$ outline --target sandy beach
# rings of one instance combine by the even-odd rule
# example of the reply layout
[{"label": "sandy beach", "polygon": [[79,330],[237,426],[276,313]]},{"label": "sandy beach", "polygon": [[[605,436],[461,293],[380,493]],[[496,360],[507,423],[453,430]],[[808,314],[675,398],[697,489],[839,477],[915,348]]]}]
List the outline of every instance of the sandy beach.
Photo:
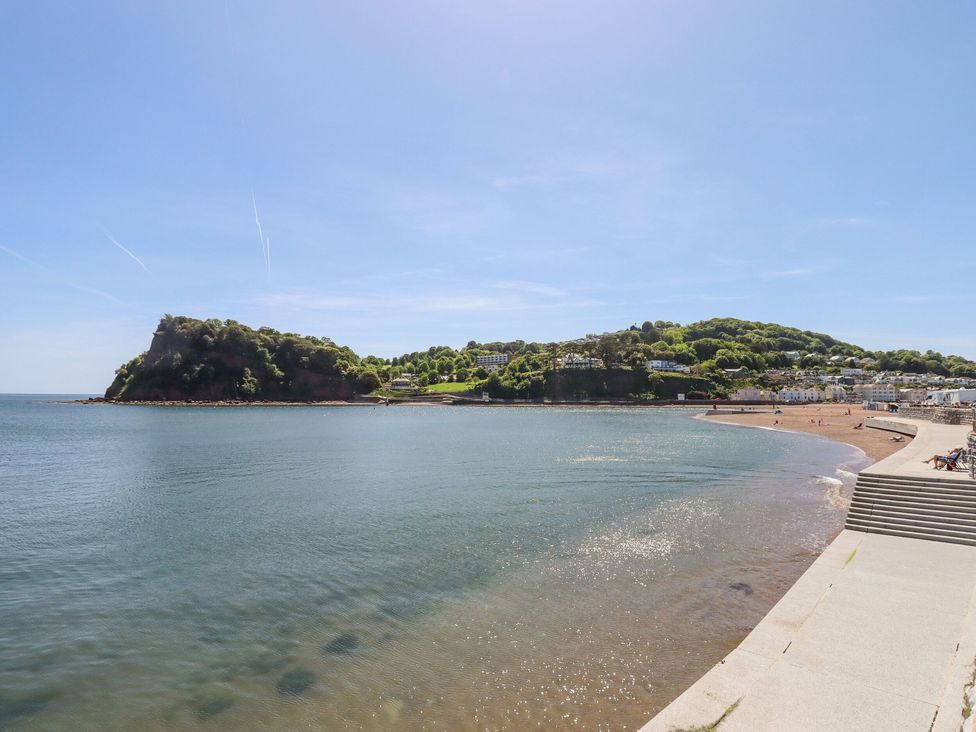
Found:
[{"label": "sandy beach", "polygon": [[709,419],[734,424],[817,434],[829,439],[853,445],[864,451],[874,462],[892,454],[903,447],[912,438],[906,437],[900,442],[893,440],[891,433],[866,428],[854,429],[858,424],[862,424],[867,416],[879,416],[879,412],[869,412],[859,405],[837,404],[808,404],[810,405],[780,406],[781,414],[773,414],[774,407],[744,407],[747,411],[735,414],[729,406],[703,415]]}]

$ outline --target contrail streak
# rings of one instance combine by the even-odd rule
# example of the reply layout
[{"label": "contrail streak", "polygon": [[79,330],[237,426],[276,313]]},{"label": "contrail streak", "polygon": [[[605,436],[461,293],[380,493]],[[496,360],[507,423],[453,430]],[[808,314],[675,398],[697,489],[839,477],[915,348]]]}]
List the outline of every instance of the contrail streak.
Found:
[{"label": "contrail streak", "polygon": [[151,272],[141,259],[111,236],[109,232],[103,228],[102,229],[103,233],[109,240],[141,266],[143,270],[150,274]]},{"label": "contrail streak", "polygon": [[22,261],[36,267],[41,267],[38,265],[31,260],[25,257],[18,252],[3,245],[0,245],[0,251],[1,251]]},{"label": "contrail streak", "polygon": [[101,290],[76,283],[65,278],[59,274],[6,246],[0,244],[0,251],[9,255],[25,263],[50,279],[58,280],[63,284],[79,291],[99,296],[112,301],[120,305],[124,305],[123,301],[111,294]]},{"label": "contrail streak", "polygon": [[255,217],[255,221],[259,234],[262,245],[262,250],[267,271],[269,278],[271,274],[270,239],[271,238],[265,236],[259,216],[254,192],[252,190],[252,204]]}]

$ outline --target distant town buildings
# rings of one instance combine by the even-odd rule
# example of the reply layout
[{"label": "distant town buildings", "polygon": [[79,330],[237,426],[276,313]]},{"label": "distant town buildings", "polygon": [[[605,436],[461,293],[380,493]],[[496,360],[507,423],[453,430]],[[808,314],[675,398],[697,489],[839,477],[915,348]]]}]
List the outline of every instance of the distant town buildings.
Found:
[{"label": "distant town buildings", "polygon": [[900,384],[915,384],[926,383],[923,376],[918,374],[884,374],[878,376],[877,379],[887,380],[893,383]]},{"label": "distant town buildings", "polygon": [[414,388],[411,379],[406,377],[401,376],[393,379],[390,384],[390,388],[393,390],[409,390]]}]

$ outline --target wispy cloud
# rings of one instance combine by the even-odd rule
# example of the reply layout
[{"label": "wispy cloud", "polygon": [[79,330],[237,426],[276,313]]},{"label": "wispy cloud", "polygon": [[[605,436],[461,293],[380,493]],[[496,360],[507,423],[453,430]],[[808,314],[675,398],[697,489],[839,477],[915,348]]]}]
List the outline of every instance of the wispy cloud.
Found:
[{"label": "wispy cloud", "polygon": [[799,267],[786,269],[766,271],[759,275],[764,279],[778,279],[797,278],[809,276],[815,274],[819,271],[817,268]]},{"label": "wispy cloud", "polygon": [[537,249],[530,247],[526,247],[516,250],[492,252],[481,257],[481,261],[488,263],[497,262],[512,262],[545,261],[569,258],[585,254],[591,251],[590,247],[581,246],[575,247],[548,249]]},{"label": "wispy cloud", "polygon": [[54,280],[66,286],[79,291],[98,296],[118,304],[124,304],[120,299],[109,293],[86,285],[82,285],[67,279],[58,273],[40,264],[9,247],[0,244],[0,251],[28,265],[46,277]]},{"label": "wispy cloud", "polygon": [[269,293],[257,297],[256,302],[261,305],[305,310],[328,311],[350,311],[395,313],[400,312],[427,313],[451,312],[478,313],[528,311],[588,307],[599,304],[592,300],[559,298],[540,301],[530,299],[517,294],[500,295],[495,293],[461,292],[431,293],[416,295],[359,296],[331,295],[305,291]]},{"label": "wispy cloud", "polygon": [[616,163],[600,160],[576,160],[548,168],[519,174],[498,176],[492,179],[492,183],[495,188],[502,190],[533,186],[549,186],[570,183],[588,179],[602,178],[611,175],[620,171],[622,166]]},{"label": "wispy cloud", "polygon": [[563,297],[568,294],[566,290],[542,283],[523,281],[500,281],[491,283],[491,287],[495,289],[508,290],[530,294],[547,296],[548,297]]},{"label": "wispy cloud", "polygon": [[103,227],[100,227],[103,233],[112,243],[136,262],[146,272],[151,274],[149,268],[145,265],[143,261],[130,250],[120,243]]},{"label": "wispy cloud", "polygon": [[675,295],[640,300],[640,305],[661,305],[665,304],[676,305],[692,303],[727,303],[744,301],[750,299],[746,295],[719,295],[697,294],[677,294]]},{"label": "wispy cloud", "polygon": [[313,310],[343,310],[364,309],[370,307],[376,303],[372,298],[348,296],[334,296],[312,293],[279,292],[262,295],[256,298],[257,302],[263,305],[288,307]]},{"label": "wispy cloud", "polygon": [[388,210],[393,219],[398,225],[431,238],[445,238],[453,242],[460,238],[468,239],[498,230],[509,218],[509,213],[505,205],[489,196],[476,192],[466,192],[462,190],[448,190],[416,184],[410,184],[393,187],[379,206]]},{"label": "wispy cloud", "polygon": [[268,277],[270,278],[271,274],[271,265],[270,238],[265,236],[259,215],[254,192],[252,190],[251,194],[255,220],[262,246],[262,251],[266,267]]},{"label": "wispy cloud", "polygon": [[0,245],[0,251],[1,251],[21,261],[38,268],[42,268],[42,266],[36,263],[14,250],[3,245]]},{"label": "wispy cloud", "polygon": [[872,219],[864,217],[851,216],[849,217],[823,218],[818,220],[817,223],[829,226],[860,226],[873,223]]},{"label": "wispy cloud", "polygon": [[871,298],[874,302],[894,304],[916,304],[951,300],[956,298],[944,295],[922,294],[912,294],[910,295],[896,295],[873,298]]},{"label": "wispy cloud", "polygon": [[748,267],[756,266],[757,260],[752,258],[735,257],[722,254],[713,254],[708,255],[709,261],[714,265],[720,267],[742,269]]}]

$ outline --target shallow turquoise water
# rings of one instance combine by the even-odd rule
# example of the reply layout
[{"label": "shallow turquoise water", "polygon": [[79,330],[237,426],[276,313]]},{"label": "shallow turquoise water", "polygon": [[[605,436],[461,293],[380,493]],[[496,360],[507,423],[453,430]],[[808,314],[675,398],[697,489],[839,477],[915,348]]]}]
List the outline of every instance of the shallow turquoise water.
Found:
[{"label": "shallow turquoise water", "polygon": [[141,729],[414,729],[629,728],[677,693],[762,615],[842,523],[839,463],[856,470],[861,458],[850,448],[803,436],[734,428],[693,420],[688,410],[480,408],[156,408],[52,403],[45,398],[0,397],[0,727],[14,730]]}]

